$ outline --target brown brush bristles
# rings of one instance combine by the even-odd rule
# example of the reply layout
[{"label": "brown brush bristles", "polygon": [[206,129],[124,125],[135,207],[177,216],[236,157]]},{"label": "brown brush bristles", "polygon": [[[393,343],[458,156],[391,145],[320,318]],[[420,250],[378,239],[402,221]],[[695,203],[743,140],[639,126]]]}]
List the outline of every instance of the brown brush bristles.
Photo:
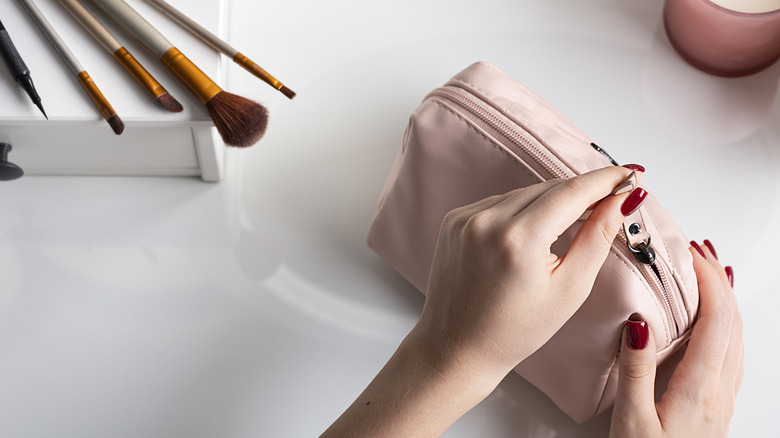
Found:
[{"label": "brown brush bristles", "polygon": [[290,99],[293,99],[296,95],[297,94],[287,87],[283,85],[282,86],[280,89],[280,90],[284,95]]},{"label": "brown brush bristles", "polygon": [[122,134],[122,133],[124,129],[124,125],[122,121],[118,115],[114,114],[108,119],[107,120],[108,123],[114,132],[118,135]]},{"label": "brown brush bristles", "polygon": [[260,140],[264,134],[268,123],[268,111],[263,105],[243,97],[224,91],[220,91],[209,100],[206,105],[209,114],[226,145],[238,147],[248,147]]},{"label": "brown brush bristles", "polygon": [[183,106],[172,96],[166,92],[156,97],[156,100],[165,110],[176,113],[183,111]]}]

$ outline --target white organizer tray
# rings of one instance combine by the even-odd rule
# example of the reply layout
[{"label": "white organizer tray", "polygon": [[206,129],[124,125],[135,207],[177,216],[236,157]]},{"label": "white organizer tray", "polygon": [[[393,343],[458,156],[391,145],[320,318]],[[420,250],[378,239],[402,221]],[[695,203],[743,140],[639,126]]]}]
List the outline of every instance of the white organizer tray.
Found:
[{"label": "white organizer tray", "polygon": [[[68,13],[56,0],[36,0],[37,4],[123,120],[126,130],[117,136],[102,118],[76,79],[17,0],[5,0],[0,3],[0,17],[29,69],[50,120],[45,119],[26,94],[14,81],[5,65],[0,65],[0,141],[12,145],[9,161],[23,168],[26,175],[144,175],[199,176],[206,181],[219,181],[222,177],[224,145],[205,108],[154,56],[102,15],[97,15],[123,44],[184,107],[182,113],[171,113],[161,108],[86,31]],[[215,81],[221,83],[221,63],[219,54],[142,0],[126,0]],[[226,5],[226,0],[187,1],[183,0],[168,1],[217,35],[225,26],[220,26]]]}]

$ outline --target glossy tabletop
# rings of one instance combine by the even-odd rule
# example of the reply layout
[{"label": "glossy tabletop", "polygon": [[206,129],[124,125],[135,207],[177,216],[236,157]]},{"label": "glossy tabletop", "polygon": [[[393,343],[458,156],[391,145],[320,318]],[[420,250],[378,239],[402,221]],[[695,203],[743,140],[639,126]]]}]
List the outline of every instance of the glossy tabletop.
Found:
[{"label": "glossy tabletop", "polygon": [[[263,101],[272,113],[267,137],[249,150],[227,150],[225,180],[215,185],[188,178],[68,177],[29,176],[0,186],[0,434],[11,437],[308,437],[318,435],[348,406],[383,365],[417,319],[424,298],[365,246],[365,236],[383,183],[398,150],[407,118],[426,93],[475,60],[492,61],[567,114],[621,163],[637,162],[648,168],[643,182],[660,200],[692,240],[712,239],[723,262],[734,267],[736,292],[745,322],[745,376],[730,434],[735,437],[779,436],[777,346],[780,339],[773,320],[780,296],[774,232],[780,222],[780,64],[746,79],[716,79],[687,66],[672,49],[661,24],[662,1],[628,0],[362,2],[350,0],[257,2],[234,0],[229,3],[229,41],[299,94],[292,102],[236,66],[227,68],[227,90]],[[524,379],[512,374],[483,402],[445,432],[446,437],[599,437],[608,434],[609,413],[578,426]]]}]

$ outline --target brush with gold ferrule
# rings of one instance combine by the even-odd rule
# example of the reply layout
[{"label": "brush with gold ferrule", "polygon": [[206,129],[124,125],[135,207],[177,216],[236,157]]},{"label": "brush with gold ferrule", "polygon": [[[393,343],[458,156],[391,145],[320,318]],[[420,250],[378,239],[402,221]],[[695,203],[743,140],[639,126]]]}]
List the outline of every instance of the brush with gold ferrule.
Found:
[{"label": "brush with gold ferrule", "polygon": [[212,120],[226,145],[240,147],[250,146],[260,140],[266,130],[268,119],[268,113],[265,107],[256,102],[223,90],[138,13],[123,0],[91,0],[92,4],[100,8],[160,59],[162,63],[182,81],[198,98],[206,107]]},{"label": "brush with gold ferrule", "polygon": [[292,100],[297,94],[291,90],[261,67],[217,36],[163,0],[146,0],[146,2],[157,8],[174,21],[178,23],[184,28],[220,52],[231,58],[234,62],[281,92],[290,99]]},{"label": "brush with gold ferrule", "polygon": [[45,17],[32,0],[19,0],[58,53],[63,59],[72,72],[74,73],[85,90],[98,109],[100,113],[117,135],[121,134],[124,129],[124,124],[107,100],[64,42],[59,36]]},{"label": "brush with gold ferrule", "polygon": [[93,37],[102,47],[106,49],[133,78],[165,109],[172,112],[181,112],[184,108],[127,50],[114,36],[111,32],[102,25],[92,13],[87,10],[78,0],[58,0],[61,4]]}]

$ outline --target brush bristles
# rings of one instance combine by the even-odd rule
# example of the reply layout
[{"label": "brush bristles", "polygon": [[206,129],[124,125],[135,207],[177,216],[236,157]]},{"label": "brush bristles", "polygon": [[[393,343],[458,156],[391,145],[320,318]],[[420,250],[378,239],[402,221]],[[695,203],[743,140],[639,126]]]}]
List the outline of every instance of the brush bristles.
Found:
[{"label": "brush bristles", "polygon": [[118,135],[122,134],[122,133],[124,129],[124,125],[122,121],[118,115],[114,114],[108,119],[107,120],[108,123],[114,132]]},{"label": "brush bristles", "polygon": [[265,133],[268,121],[268,111],[263,105],[243,97],[224,91],[220,91],[209,100],[206,105],[209,114],[226,145],[238,147],[248,147],[259,141]]},{"label": "brush bristles", "polygon": [[287,87],[283,85],[280,89],[279,91],[281,91],[284,95],[290,99],[293,99],[296,95],[297,94]]},{"label": "brush bristles", "polygon": [[176,113],[183,111],[183,106],[172,96],[167,92],[160,95],[155,98],[156,100],[165,110]]}]

